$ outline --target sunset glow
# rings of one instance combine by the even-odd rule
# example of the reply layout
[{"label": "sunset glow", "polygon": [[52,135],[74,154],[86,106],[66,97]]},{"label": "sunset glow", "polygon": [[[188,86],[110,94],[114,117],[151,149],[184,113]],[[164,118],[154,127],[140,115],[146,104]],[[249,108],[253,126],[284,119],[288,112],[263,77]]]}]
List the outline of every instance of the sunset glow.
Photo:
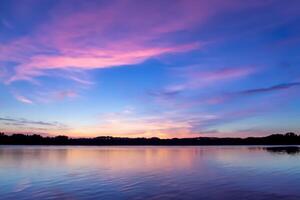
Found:
[{"label": "sunset glow", "polygon": [[67,0],[54,1],[50,0],[0,0],[0,132],[11,133],[37,133],[43,135],[65,135],[73,137],[115,136],[122,137],[158,137],[162,138],[210,136],[215,137],[229,137],[263,136],[268,134],[299,130],[300,96],[300,36],[300,1],[263,0],[177,0],[155,1],[115,0],[111,1],[91,0],[87,1]]}]

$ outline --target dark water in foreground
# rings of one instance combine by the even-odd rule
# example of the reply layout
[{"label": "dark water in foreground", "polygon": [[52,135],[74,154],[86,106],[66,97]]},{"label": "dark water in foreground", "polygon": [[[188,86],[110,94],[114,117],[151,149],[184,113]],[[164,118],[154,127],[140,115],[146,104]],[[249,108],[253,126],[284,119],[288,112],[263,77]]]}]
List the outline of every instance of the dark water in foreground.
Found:
[{"label": "dark water in foreground", "polygon": [[300,199],[300,154],[296,147],[286,150],[281,148],[267,149],[261,146],[257,147],[155,147],[56,147],[39,146],[35,147],[19,146],[0,146],[0,199],[115,199],[203,199],[207,200],[226,199],[253,199],[257,200],[266,199],[278,200],[283,199]]}]

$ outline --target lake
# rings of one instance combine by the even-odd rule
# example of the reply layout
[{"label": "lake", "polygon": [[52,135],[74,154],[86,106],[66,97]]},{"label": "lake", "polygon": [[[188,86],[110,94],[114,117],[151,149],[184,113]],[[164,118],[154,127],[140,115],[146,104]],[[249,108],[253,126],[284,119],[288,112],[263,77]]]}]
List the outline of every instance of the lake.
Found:
[{"label": "lake", "polygon": [[203,199],[208,200],[231,199],[253,199],[257,200],[268,199],[276,200],[289,199],[300,200],[300,154],[297,147],[292,147],[287,150],[283,148],[273,148],[261,146],[198,146],[182,147],[176,146],[172,147],[156,146],[111,146],[95,147],[73,146],[0,146],[0,199],[25,199],[69,199],[73,200],[90,199],[177,199]]}]

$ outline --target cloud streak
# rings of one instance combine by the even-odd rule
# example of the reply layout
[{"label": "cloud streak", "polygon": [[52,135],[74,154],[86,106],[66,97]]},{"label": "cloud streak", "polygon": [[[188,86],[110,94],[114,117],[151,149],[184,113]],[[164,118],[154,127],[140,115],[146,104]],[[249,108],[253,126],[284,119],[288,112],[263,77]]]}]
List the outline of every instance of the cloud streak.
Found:
[{"label": "cloud streak", "polygon": [[267,93],[279,91],[285,90],[300,86],[300,82],[292,82],[288,83],[284,83],[275,85],[268,87],[258,88],[247,90],[242,91],[237,93],[237,94],[242,95],[251,95]]},{"label": "cloud streak", "polygon": [[[244,79],[253,74],[257,73],[257,67],[251,66],[242,66],[238,67],[230,67],[206,71],[201,70],[200,71],[201,67],[190,67],[173,71],[176,77],[180,77],[185,80],[178,84],[169,85],[160,90],[155,90],[148,92],[149,95],[154,97],[157,101],[162,102],[178,98],[180,94],[187,92],[201,90],[208,87],[212,87],[220,84],[220,83],[224,84]],[[200,103],[205,103],[212,104],[219,103],[227,99],[228,97],[223,96],[221,97],[211,97],[202,99]]]},{"label": "cloud streak", "polygon": [[58,122],[51,122],[37,121],[29,120],[20,118],[20,119],[13,118],[1,117],[0,116],[0,121],[2,121],[10,123],[14,123],[14,125],[18,124],[22,126],[25,125],[37,125],[42,126],[59,127],[64,127],[66,126]]},{"label": "cloud streak", "polygon": [[215,85],[216,83],[233,81],[244,78],[253,74],[257,72],[257,67],[253,66],[228,67],[219,69],[211,70],[207,71],[201,70],[201,66],[197,67],[193,67],[182,70],[178,70],[178,76],[182,77],[186,80],[184,83],[171,86],[168,87],[167,90],[188,90],[197,89],[205,87],[212,85]]},{"label": "cloud streak", "polygon": [[221,104],[241,98],[246,98],[250,96],[260,95],[272,93],[277,93],[282,91],[291,89],[300,86],[300,82],[290,82],[286,83],[278,84],[272,86],[266,87],[261,87],[253,89],[244,90],[236,92],[229,92],[209,98],[204,99],[201,103],[206,104]]},{"label": "cloud streak", "polygon": [[36,133],[45,135],[58,134],[66,134],[69,129],[69,127],[65,124],[59,122],[53,121],[40,121],[30,120],[23,118],[22,118],[1,117],[0,116],[0,121],[1,131],[4,131],[8,133],[22,133],[31,134]]},{"label": "cloud streak", "polygon": [[19,101],[26,104],[33,104],[34,102],[28,98],[22,95],[18,94],[14,94],[14,97]]}]

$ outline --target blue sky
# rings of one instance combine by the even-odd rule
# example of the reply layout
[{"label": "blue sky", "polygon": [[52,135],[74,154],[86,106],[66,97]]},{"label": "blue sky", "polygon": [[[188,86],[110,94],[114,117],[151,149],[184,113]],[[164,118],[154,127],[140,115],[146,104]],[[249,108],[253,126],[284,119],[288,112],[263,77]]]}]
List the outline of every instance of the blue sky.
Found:
[{"label": "blue sky", "polygon": [[184,0],[166,1],[92,1],[65,0],[49,1],[26,0],[22,1],[0,0],[0,126],[2,131],[9,133],[17,132],[50,135],[62,134],[74,137],[90,137],[102,135],[129,137],[157,137],[170,138],[174,137],[223,136],[237,137],[256,136],[299,130],[300,108],[299,94],[300,84],[299,52],[300,36],[300,8],[299,1],[293,0],[288,1],[272,0],[263,1],[219,0],[203,1]]}]

